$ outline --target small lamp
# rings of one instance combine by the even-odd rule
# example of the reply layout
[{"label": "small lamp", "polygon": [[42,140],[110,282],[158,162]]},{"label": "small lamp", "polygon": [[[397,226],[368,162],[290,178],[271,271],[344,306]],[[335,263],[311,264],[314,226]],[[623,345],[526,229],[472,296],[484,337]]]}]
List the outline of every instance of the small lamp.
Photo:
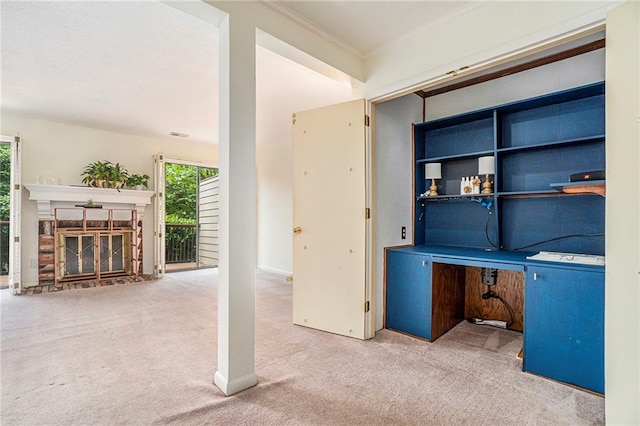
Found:
[{"label": "small lamp", "polygon": [[495,165],[493,156],[487,156],[483,157],[479,157],[478,162],[478,175],[485,175],[485,181],[482,185],[482,194],[488,194],[492,193],[492,185],[489,179],[489,175],[493,175],[495,172]]},{"label": "small lamp", "polygon": [[437,187],[435,183],[435,179],[441,179],[441,163],[426,163],[425,166],[425,179],[431,179],[431,187],[430,185],[428,196],[436,196],[438,195],[437,191]]}]

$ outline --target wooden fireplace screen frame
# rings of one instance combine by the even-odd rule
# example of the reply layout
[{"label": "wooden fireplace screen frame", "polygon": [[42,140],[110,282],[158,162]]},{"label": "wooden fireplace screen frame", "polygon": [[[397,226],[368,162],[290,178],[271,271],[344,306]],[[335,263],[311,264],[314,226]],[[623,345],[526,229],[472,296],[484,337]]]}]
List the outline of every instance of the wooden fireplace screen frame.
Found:
[{"label": "wooden fireplace screen frame", "polygon": [[[56,208],[54,212],[54,242],[55,283],[106,278],[118,276],[137,276],[140,263],[138,245],[141,229],[137,217],[137,209],[101,209],[81,207],[83,208]],[[75,273],[69,276],[67,267],[70,261],[67,257],[67,241],[76,241],[76,256],[72,261],[76,263]],[[114,246],[114,242],[120,241],[119,256],[120,262],[113,263]],[[104,268],[105,260],[109,264]],[[90,257],[89,261],[84,257]]]}]

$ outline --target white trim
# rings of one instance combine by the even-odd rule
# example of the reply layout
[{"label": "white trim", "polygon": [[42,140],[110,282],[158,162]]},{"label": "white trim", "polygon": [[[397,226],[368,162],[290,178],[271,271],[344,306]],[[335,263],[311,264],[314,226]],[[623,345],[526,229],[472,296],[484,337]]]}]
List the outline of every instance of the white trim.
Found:
[{"label": "white trim", "polygon": [[[22,189],[21,172],[22,164],[21,141],[20,136],[16,136],[8,139],[11,143],[11,161],[10,198],[10,210],[9,255],[9,285],[13,295],[21,294],[22,283],[21,280],[21,237]],[[4,142],[8,137],[3,137]]]},{"label": "white trim", "polygon": [[164,163],[177,164],[184,165],[218,169],[219,168],[217,164],[213,162],[202,162],[190,160],[184,160],[164,157]]},{"label": "white trim", "polygon": [[262,265],[257,265],[256,268],[267,272],[274,273],[285,276],[289,276],[293,274],[293,272],[270,267]]},{"label": "white trim", "polygon": [[415,77],[409,77],[390,86],[378,89],[373,93],[369,94],[368,99],[373,103],[385,102],[421,90],[448,82],[453,82],[462,77],[467,77],[491,68],[524,58],[534,54],[604,30],[605,26],[603,19],[589,25],[528,46],[499,55],[481,60],[469,66],[463,70],[459,70],[453,75],[448,72],[449,68],[446,64],[441,67],[440,73],[417,82]]},{"label": "white trim", "polygon": [[251,373],[231,381],[230,381],[225,377],[217,370],[214,377],[214,383],[224,392],[226,396],[229,396],[254,386],[257,384],[257,377],[255,373]]},{"label": "white trim", "polygon": [[373,59],[391,51],[401,48],[409,41],[415,38],[421,38],[430,31],[447,24],[456,19],[471,12],[480,7],[492,1],[490,0],[477,0],[462,6],[461,6],[445,14],[410,32],[406,33],[400,37],[389,42],[381,45],[366,53],[363,58],[365,61]]},{"label": "white trim", "polygon": [[136,208],[138,215],[138,220],[142,220],[146,206],[151,204],[151,198],[155,193],[152,191],[140,190],[105,188],[99,188],[83,186],[51,185],[37,184],[25,184],[24,186],[30,191],[29,200],[37,201],[38,220],[53,220],[55,208],[63,208],[75,207],[75,203],[87,202],[90,198],[95,203],[104,203],[106,208]]},{"label": "white trim", "polygon": [[165,162],[163,152],[154,155],[154,185],[156,197],[155,196],[154,211],[154,262],[153,275],[158,278],[163,278],[165,271],[165,205]]},{"label": "white trim", "polygon": [[265,6],[288,19],[298,24],[323,39],[335,44],[357,58],[361,60],[365,57],[363,53],[352,45],[337,37],[300,14],[292,10],[280,2],[261,0],[258,1]]}]

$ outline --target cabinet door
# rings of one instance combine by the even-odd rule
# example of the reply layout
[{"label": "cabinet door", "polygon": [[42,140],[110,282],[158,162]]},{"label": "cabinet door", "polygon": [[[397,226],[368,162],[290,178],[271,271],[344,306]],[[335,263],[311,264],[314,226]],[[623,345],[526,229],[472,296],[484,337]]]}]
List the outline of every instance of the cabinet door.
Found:
[{"label": "cabinet door", "polygon": [[431,339],[431,260],[430,256],[406,253],[391,250],[386,253],[386,327],[426,339]]},{"label": "cabinet door", "polygon": [[524,360],[523,369],[527,371],[598,392],[604,394],[604,273],[547,267],[528,267],[525,289]]}]

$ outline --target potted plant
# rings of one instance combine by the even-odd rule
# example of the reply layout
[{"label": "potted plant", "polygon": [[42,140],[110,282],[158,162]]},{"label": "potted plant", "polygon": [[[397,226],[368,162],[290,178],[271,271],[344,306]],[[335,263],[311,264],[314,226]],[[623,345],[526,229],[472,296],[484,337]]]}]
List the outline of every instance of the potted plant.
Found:
[{"label": "potted plant", "polygon": [[124,187],[125,183],[129,176],[127,169],[122,166],[118,163],[114,164],[110,163],[108,169],[108,178],[106,187],[111,188],[116,188],[118,189]]},{"label": "potted plant", "polygon": [[83,171],[81,175],[83,177],[82,182],[92,187],[103,187],[104,183],[108,176],[108,172],[109,162],[97,161],[93,163],[86,166]]},{"label": "potted plant", "polygon": [[97,161],[86,166],[81,175],[83,177],[82,182],[92,187],[109,188],[121,188],[125,183],[129,175],[128,171],[118,163],[114,164],[109,161]]},{"label": "potted plant", "polygon": [[132,174],[128,176],[125,182],[127,188],[133,188],[137,189],[148,188],[149,175],[145,174]]}]

